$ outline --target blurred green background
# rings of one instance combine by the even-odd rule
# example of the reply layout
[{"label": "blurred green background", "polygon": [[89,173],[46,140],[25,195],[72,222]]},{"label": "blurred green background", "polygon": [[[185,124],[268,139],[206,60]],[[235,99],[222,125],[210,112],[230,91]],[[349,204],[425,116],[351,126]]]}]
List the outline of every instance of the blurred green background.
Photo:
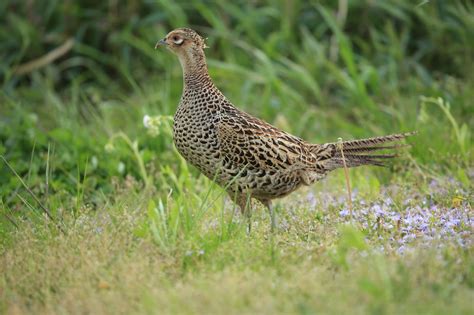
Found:
[{"label": "blurred green background", "polygon": [[[0,153],[37,193],[45,194],[44,179],[48,173],[50,189],[59,194],[76,194],[81,186],[84,198],[94,199],[97,191],[113,192],[112,179],[122,181],[129,175],[139,180],[143,175],[139,159],[149,174],[169,166],[178,176],[181,168],[168,133],[164,132],[155,138],[148,136],[141,122],[143,115],[173,115],[182,90],[181,68],[175,56],[164,50],[154,50],[154,44],[172,29],[185,26],[193,28],[208,39],[207,57],[211,75],[217,85],[238,107],[312,142],[325,142],[405,131],[418,130],[419,135],[410,139],[412,146],[404,163],[412,165],[416,176],[421,173],[425,177],[447,174],[467,184],[472,163],[471,134],[474,121],[474,6],[471,1],[394,1],[346,0],[334,1],[153,1],[5,1],[0,2],[0,67],[2,90],[0,97]],[[0,191],[2,202],[12,205],[20,183],[3,161],[0,165]],[[130,143],[115,140],[113,153],[103,149],[114,134],[122,131]],[[150,174],[158,190],[166,191],[169,185]],[[379,177],[385,182],[392,174],[383,171]]]}]

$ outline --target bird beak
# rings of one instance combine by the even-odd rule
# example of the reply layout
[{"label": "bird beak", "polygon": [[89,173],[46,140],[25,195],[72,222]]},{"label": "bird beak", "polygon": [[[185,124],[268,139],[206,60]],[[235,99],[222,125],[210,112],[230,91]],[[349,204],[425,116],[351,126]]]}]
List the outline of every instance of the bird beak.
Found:
[{"label": "bird beak", "polygon": [[160,46],[166,46],[169,44],[165,41],[167,40],[165,38],[160,40],[156,43],[155,48],[156,49]]}]

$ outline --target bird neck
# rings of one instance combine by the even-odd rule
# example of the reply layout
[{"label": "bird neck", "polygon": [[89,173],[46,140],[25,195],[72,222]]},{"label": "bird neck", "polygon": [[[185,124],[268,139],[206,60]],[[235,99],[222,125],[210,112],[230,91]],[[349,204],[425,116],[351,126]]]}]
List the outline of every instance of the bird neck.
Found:
[{"label": "bird neck", "polygon": [[209,75],[205,56],[204,51],[200,48],[186,51],[179,55],[179,59],[182,67],[183,72],[184,86],[186,88],[191,88],[207,86],[213,85],[212,81]]}]

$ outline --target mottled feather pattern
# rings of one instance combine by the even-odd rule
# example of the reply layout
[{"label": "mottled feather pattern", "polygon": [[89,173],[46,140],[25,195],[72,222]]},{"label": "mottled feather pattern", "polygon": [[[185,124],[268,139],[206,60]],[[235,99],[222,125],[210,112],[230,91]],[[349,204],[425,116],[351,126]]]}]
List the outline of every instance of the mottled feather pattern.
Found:
[{"label": "mottled feather pattern", "polygon": [[[244,211],[248,195],[260,201],[269,207],[272,199],[284,196],[292,192],[302,185],[309,185],[325,177],[328,172],[344,166],[339,143],[313,144],[280,130],[273,126],[238,109],[225,97],[213,83],[208,73],[204,51],[204,40],[196,33],[189,29],[178,29],[169,33],[164,40],[178,36],[183,39],[180,46],[169,44],[168,48],[179,57],[183,69],[184,79],[183,94],[174,119],[174,142],[181,155],[209,178],[215,180],[228,190],[229,194]],[[376,154],[380,150],[389,150],[398,149],[402,145],[387,145],[387,143],[397,142],[412,134],[406,133],[379,137],[341,142],[346,165],[350,167],[365,165],[383,165],[385,160],[395,156],[392,154]]]}]

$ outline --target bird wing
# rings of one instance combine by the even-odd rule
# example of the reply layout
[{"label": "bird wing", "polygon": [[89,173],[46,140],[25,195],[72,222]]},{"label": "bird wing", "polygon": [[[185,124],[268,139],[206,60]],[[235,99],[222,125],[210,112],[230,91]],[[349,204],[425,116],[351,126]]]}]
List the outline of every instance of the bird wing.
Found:
[{"label": "bird wing", "polygon": [[265,122],[236,109],[232,109],[235,113],[231,112],[221,116],[216,126],[221,149],[224,154],[224,159],[230,159],[234,164],[251,168],[278,171],[287,171],[305,168],[315,162],[312,154],[307,143],[303,140],[280,130]]}]

